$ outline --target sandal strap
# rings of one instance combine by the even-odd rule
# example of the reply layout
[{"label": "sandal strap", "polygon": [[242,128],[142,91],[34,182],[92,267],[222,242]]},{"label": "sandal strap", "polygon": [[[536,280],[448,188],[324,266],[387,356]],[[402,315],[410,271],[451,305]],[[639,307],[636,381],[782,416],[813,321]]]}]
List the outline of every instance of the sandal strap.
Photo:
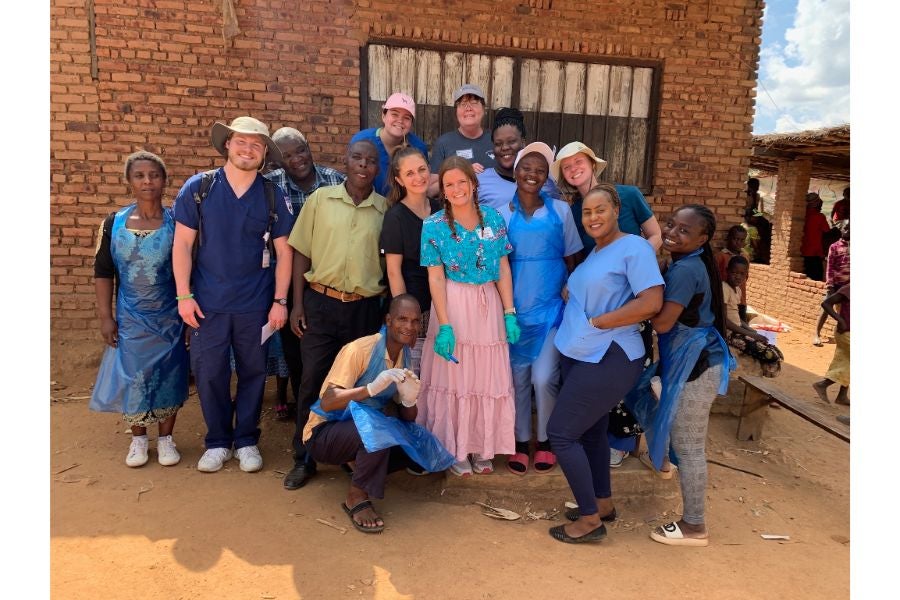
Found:
[{"label": "sandal strap", "polygon": [[353,507],[348,509],[348,514],[352,516],[365,509],[370,508],[374,510],[374,508],[370,500],[366,499],[357,504]]}]

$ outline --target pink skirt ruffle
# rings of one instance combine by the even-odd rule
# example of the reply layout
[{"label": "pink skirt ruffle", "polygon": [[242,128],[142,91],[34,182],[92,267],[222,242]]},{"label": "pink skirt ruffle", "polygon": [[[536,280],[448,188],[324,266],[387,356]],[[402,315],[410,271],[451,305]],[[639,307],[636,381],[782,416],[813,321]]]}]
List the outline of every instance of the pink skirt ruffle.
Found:
[{"label": "pink skirt ruffle", "polygon": [[494,283],[478,285],[463,284],[446,280],[448,317],[456,339],[454,354],[460,364],[447,361],[434,353],[433,346],[439,323],[433,308],[421,359],[421,388],[419,397],[417,422],[431,431],[458,461],[464,460],[467,454],[476,453],[487,460],[498,454],[511,454],[515,452],[514,429],[515,413],[514,394],[501,300]]}]

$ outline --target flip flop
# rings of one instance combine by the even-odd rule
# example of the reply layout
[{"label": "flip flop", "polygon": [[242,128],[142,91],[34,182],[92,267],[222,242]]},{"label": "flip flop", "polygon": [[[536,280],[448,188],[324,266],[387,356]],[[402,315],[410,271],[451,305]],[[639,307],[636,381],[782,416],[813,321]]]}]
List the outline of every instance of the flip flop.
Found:
[{"label": "flip flop", "polygon": [[[374,513],[374,508],[370,500],[367,499],[362,501],[351,508],[347,507],[346,503],[342,502],[341,507],[348,516],[356,529],[365,533],[378,533],[382,532],[384,528],[384,524],[371,527],[366,527],[354,519],[353,516],[359,512],[368,508],[372,509]],[[380,515],[375,518],[381,519]]]},{"label": "flip flop", "polygon": [[[535,452],[534,459],[534,470],[538,473],[544,474],[550,472],[555,468],[557,461],[555,454],[549,451],[541,450]],[[549,465],[549,467],[540,467],[537,465]]]},{"label": "flip flop", "polygon": [[559,541],[567,543],[585,543],[599,541],[606,537],[606,527],[601,522],[600,526],[580,537],[572,537],[566,533],[563,525],[550,528],[549,533],[551,536]]},{"label": "flip flop", "polygon": [[676,522],[672,522],[661,526],[662,534],[657,533],[656,530],[650,531],[650,538],[660,543],[668,545],[677,546],[706,547],[709,542],[708,537],[701,538],[685,537],[680,528]]},{"label": "flip flop", "polygon": [[[517,452],[510,457],[507,462],[507,469],[514,474],[520,476],[524,476],[527,471],[529,463],[529,457],[526,453]],[[512,467],[513,463],[521,467],[521,470]]]},{"label": "flip flop", "polygon": [[[574,522],[578,520],[581,516],[578,507],[567,510],[565,513],[565,517],[569,520]],[[601,517],[601,521],[605,523],[609,523],[614,522],[617,518],[617,512],[614,506],[612,511],[606,515]]]}]

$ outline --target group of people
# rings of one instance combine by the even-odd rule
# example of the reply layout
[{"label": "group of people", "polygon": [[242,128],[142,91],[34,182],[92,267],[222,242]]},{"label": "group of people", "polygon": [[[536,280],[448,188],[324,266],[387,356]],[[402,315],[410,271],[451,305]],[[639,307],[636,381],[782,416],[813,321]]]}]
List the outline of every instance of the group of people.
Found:
[{"label": "group of people", "polygon": [[[527,142],[523,115],[516,109],[500,108],[489,133],[481,127],[487,104],[480,88],[466,83],[454,95],[459,128],[435,141],[431,164],[427,145],[411,133],[417,107],[407,94],[393,93],[382,107],[383,126],[358,132],[346,148],[344,175],[316,165],[305,137],[294,128],[281,128],[270,137],[266,126],[250,116],[212,125],[211,142],[225,160],[223,167],[188,178],[170,209],[161,205],[168,173],[162,159],[145,151],[127,157],[124,174],[136,201],[103,221],[94,271],[102,333],[107,345],[90,408],[123,413],[134,434],[125,463],[137,467],[149,462],[147,427],[158,423],[157,453],[160,464],[173,465],[180,459],[172,435],[176,414],[186,400],[192,372],[207,429],[199,472],[216,472],[235,455],[243,472],[259,471],[263,461],[257,446],[269,344],[278,335],[294,386],[294,412],[293,465],[282,485],[297,490],[316,475],[319,463],[343,466],[352,476],[343,507],[355,528],[371,534],[385,527],[371,500],[383,498],[387,473],[404,468],[415,474],[447,470],[458,477],[490,474],[497,455],[507,455],[506,468],[517,475],[552,472],[558,463],[579,505],[566,514],[571,523],[550,529],[552,537],[571,544],[601,540],[616,515],[609,474],[634,447],[634,433],[644,431],[648,446],[642,460],[663,475],[678,467],[684,506],[683,518],[655,529],[650,537],[667,545],[705,546],[706,431],[711,403],[727,387],[735,336],[758,342],[740,315],[747,269],[739,234],[729,235],[726,271],[709,244],[718,229],[712,211],[698,204],[679,207],[660,225],[638,188],[599,182],[606,162],[580,141],[555,151],[542,142]],[[238,379],[234,397],[230,390],[232,368]],[[658,339],[658,360],[654,362],[653,331]]]}]

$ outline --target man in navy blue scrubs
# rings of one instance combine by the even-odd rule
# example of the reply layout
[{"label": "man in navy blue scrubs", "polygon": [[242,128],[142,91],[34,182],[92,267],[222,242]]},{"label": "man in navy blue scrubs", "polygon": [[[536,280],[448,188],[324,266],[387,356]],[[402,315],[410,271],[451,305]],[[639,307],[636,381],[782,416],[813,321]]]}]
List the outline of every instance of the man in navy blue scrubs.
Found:
[{"label": "man in navy blue scrubs", "polygon": [[[270,212],[263,176],[258,172],[267,159],[281,158],[279,150],[269,136],[267,126],[250,116],[234,118],[230,126],[216,122],[211,129],[212,146],[226,159],[225,165],[214,172],[205,197],[200,197],[202,173],[189,178],[179,192],[174,205],[176,228],[172,254],[179,313],[190,330],[191,362],[207,432],[204,453],[196,467],[203,472],[217,472],[235,453],[244,472],[260,471],[263,460],[257,447],[260,434],[259,424],[266,374],[267,341],[261,341],[265,326],[276,331],[287,323],[286,298],[291,275],[292,251],[286,241],[295,220],[290,202],[281,188],[274,186],[274,210]],[[230,392],[231,369],[228,352],[233,348],[238,386],[233,401]]]}]

